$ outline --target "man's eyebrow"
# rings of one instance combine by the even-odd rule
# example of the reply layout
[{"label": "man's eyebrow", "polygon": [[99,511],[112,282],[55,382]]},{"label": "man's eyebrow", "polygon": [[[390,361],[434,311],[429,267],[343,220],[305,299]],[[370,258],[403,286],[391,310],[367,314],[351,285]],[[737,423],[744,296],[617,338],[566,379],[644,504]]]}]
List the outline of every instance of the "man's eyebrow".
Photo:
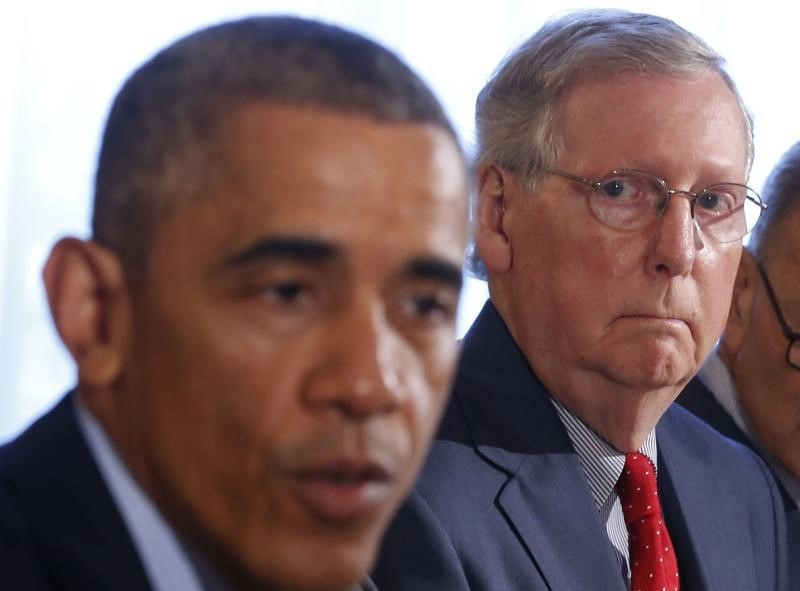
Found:
[{"label": "man's eyebrow", "polygon": [[412,277],[437,280],[448,284],[457,289],[461,288],[463,280],[461,268],[446,260],[434,258],[415,258],[407,266],[406,272]]},{"label": "man's eyebrow", "polygon": [[265,259],[288,259],[306,262],[320,262],[334,258],[341,254],[340,248],[329,242],[313,238],[288,236],[286,237],[274,237],[263,239],[248,247],[244,250],[223,262],[225,267],[239,266]]}]

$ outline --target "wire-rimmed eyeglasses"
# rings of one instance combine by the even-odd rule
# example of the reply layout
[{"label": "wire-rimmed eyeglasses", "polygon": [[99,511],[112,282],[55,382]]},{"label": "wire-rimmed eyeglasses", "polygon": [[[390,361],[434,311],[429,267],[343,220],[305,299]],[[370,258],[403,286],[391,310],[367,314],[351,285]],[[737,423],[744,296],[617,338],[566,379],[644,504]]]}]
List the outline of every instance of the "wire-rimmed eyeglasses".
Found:
[{"label": "wire-rimmed eyeglasses", "polygon": [[786,353],[786,360],[793,369],[800,370],[800,332],[794,331],[787,323],[779,305],[777,298],[770,282],[762,265],[756,261],[757,266],[773,309],[779,322],[784,336],[789,342]]},{"label": "wire-rimmed eyeglasses", "polygon": [[600,222],[609,227],[622,230],[634,230],[646,228],[653,223],[666,211],[671,197],[675,195],[685,195],[689,198],[692,216],[697,226],[704,234],[721,243],[738,241],[752,230],[766,206],[756,191],[746,185],[734,183],[716,183],[696,192],[670,189],[664,180],[650,173],[634,169],[613,170],[598,180],[587,179],[555,168],[548,168],[549,173],[589,186],[594,190],[586,196],[589,208]]}]

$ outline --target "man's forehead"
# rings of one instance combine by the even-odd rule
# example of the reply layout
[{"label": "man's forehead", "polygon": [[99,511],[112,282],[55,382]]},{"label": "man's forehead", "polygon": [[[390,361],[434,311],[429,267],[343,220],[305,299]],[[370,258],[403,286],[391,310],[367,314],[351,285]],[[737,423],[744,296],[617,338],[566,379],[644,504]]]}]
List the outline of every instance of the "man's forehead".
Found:
[{"label": "man's forehead", "polygon": [[421,207],[452,207],[454,214],[466,206],[467,186],[466,169],[462,153],[449,133],[431,124],[382,122],[361,116],[310,109],[261,104],[251,105],[223,142],[225,175],[220,198],[241,202],[230,206],[250,208],[254,199],[282,214],[315,215],[303,209],[318,209],[319,220],[345,212],[356,224],[359,217],[378,212],[386,215],[415,212]]},{"label": "man's forehead", "polygon": [[[429,134],[437,132],[449,137],[456,146],[457,141],[451,130],[444,127],[438,122],[414,119],[388,119],[377,116],[367,111],[337,109],[312,103],[304,104],[290,104],[267,100],[249,100],[233,103],[230,109],[218,114],[218,127],[225,133],[236,135],[265,128],[272,130],[274,135],[287,134],[316,136],[332,130],[336,132],[349,128],[359,131],[371,129],[373,133],[382,134],[393,131]],[[334,132],[333,139],[344,141],[351,139],[349,135],[339,135]]]},{"label": "man's forehead", "polygon": [[[762,259],[773,260],[778,264],[788,269],[794,267],[800,269],[800,227],[800,199],[797,199],[797,203],[786,209],[769,221],[769,227],[763,229],[763,235],[759,239]],[[770,203],[767,199],[767,213],[772,214]]]},{"label": "man's forehead", "polygon": [[[557,124],[563,144],[562,152],[569,155],[576,146],[592,149],[598,156],[609,155],[604,166],[638,168],[664,176],[657,163],[692,162],[710,180],[718,181],[717,176],[736,177],[728,179],[743,183],[747,173],[748,144],[746,116],[734,94],[722,77],[712,69],[696,75],[675,76],[626,71],[606,74],[596,73],[583,78],[561,98]],[[682,130],[680,137],[668,141],[660,141],[665,135],[674,134],[678,128]],[[594,174],[608,172],[597,169]]]},{"label": "man's forehead", "polygon": [[[232,166],[206,186],[204,197],[190,200],[162,221],[159,234],[170,242],[169,233],[179,233],[185,242],[195,242],[194,248],[210,250],[207,261],[216,267],[230,261],[251,262],[290,255],[295,260],[362,261],[373,251],[373,258],[392,256],[395,267],[414,257],[432,256],[460,264],[467,232],[467,202],[466,175],[459,150],[446,136],[423,134],[423,148],[428,141],[427,153],[383,155],[364,152],[363,146],[343,141],[341,151],[334,151],[336,143],[326,136],[320,144],[283,143],[261,130],[245,139],[245,143],[229,143],[230,151],[225,157]],[[379,150],[398,143],[385,136],[373,146]],[[406,148],[418,147],[417,136]],[[272,144],[264,148],[258,140]],[[435,145],[445,139],[444,147]]]},{"label": "man's forehead", "polygon": [[289,174],[299,167],[310,164],[316,178],[328,174],[346,158],[349,168],[347,178],[368,171],[370,166],[391,163],[396,166],[418,167],[422,165],[438,170],[445,166],[453,167],[453,161],[465,169],[465,161],[456,141],[450,132],[432,123],[383,121],[360,113],[346,113],[312,107],[282,105],[268,102],[246,103],[226,117],[217,140],[217,150],[230,174],[241,174],[244,168],[271,166],[273,175]]}]

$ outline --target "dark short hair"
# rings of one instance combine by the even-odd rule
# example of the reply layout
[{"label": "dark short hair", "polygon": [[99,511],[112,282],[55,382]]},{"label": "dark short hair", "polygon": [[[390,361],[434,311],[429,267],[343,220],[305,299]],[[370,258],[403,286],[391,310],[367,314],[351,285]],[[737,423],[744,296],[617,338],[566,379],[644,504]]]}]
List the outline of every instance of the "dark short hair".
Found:
[{"label": "dark short hair", "polygon": [[783,253],[781,246],[781,238],[786,236],[786,232],[797,232],[797,220],[791,219],[794,213],[800,210],[800,142],[797,142],[786,151],[770,173],[763,187],[761,195],[767,207],[753,230],[748,247],[759,261],[768,268],[772,265],[773,261]]},{"label": "dark short hair", "polygon": [[260,16],[219,24],[186,36],[156,54],[131,75],[114,99],[103,135],[96,176],[92,228],[93,239],[114,251],[121,259],[129,278],[142,269],[155,227],[168,212],[200,190],[213,172],[213,151],[220,123],[244,104],[261,101],[371,117],[386,122],[432,124],[457,137],[441,105],[423,81],[397,55],[367,38],[332,25],[288,16]]}]

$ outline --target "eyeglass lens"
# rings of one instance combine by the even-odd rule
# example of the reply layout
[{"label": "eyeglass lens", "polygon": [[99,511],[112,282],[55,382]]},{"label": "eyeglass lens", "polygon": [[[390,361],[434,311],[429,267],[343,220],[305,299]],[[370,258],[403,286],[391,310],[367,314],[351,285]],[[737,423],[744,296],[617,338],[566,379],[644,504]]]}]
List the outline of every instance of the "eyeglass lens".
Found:
[{"label": "eyeglass lens", "polygon": [[[634,229],[646,227],[662,214],[673,196],[693,197],[691,193],[680,191],[670,191],[661,178],[639,171],[622,171],[605,176],[596,183],[592,207],[602,222],[619,229]],[[693,214],[698,226],[708,235],[721,242],[728,242],[740,239],[752,229],[761,214],[760,200],[754,191],[743,185],[724,183],[710,186],[699,192],[693,200]]]}]

